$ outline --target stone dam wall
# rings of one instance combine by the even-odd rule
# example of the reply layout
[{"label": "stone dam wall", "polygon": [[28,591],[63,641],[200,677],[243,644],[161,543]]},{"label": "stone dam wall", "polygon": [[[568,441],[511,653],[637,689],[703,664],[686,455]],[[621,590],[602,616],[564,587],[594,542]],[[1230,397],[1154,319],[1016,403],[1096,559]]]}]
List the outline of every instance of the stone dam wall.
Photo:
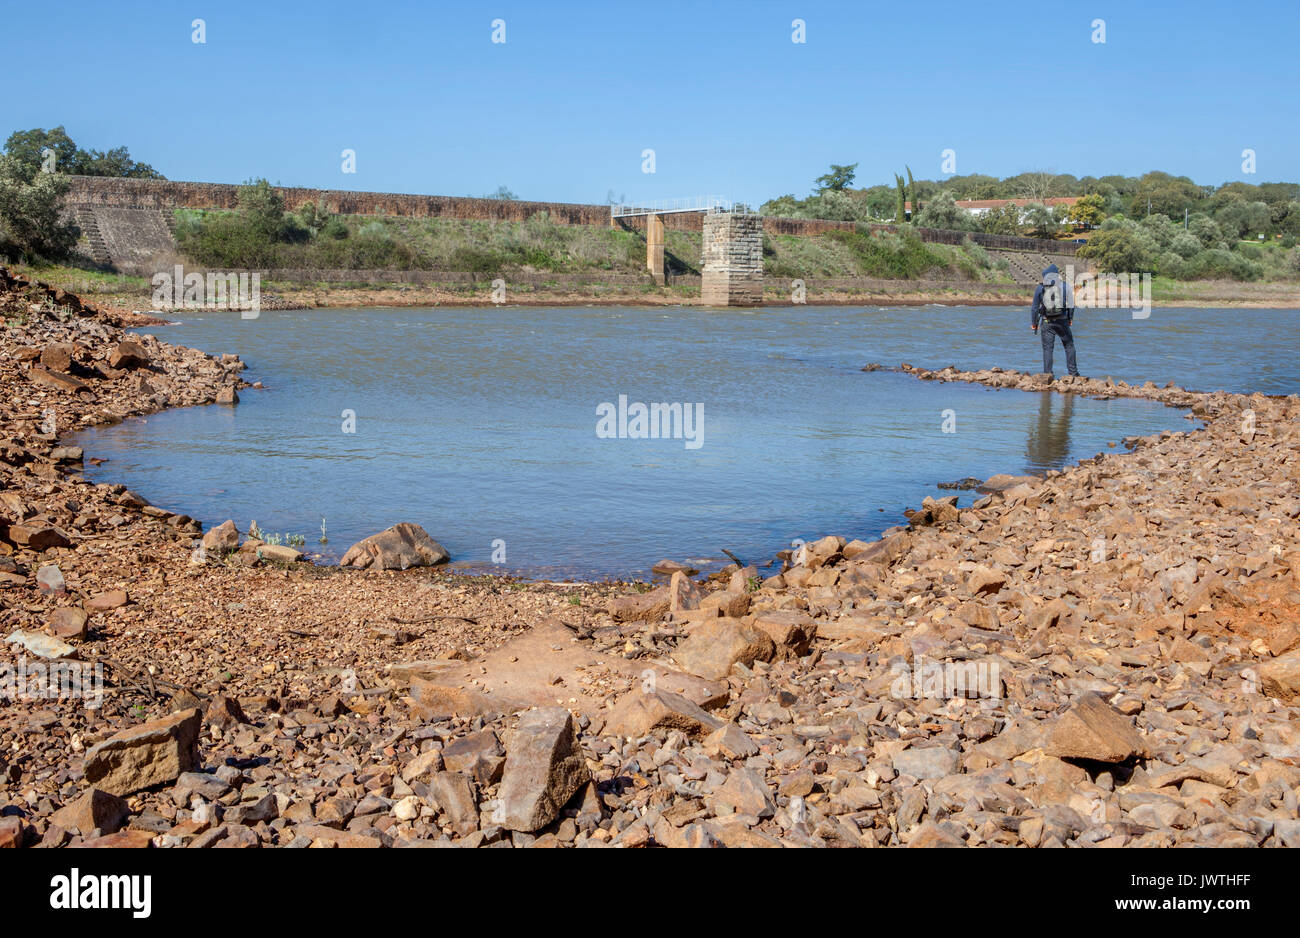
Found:
[{"label": "stone dam wall", "polygon": [[[98,263],[134,270],[176,251],[171,235],[172,211],[178,208],[232,210],[238,207],[238,186],[231,184],[73,176],[65,205],[86,234],[87,249]],[[287,210],[296,211],[308,204],[322,203],[331,213],[342,214],[489,221],[522,222],[544,211],[555,224],[578,226],[609,226],[611,221],[609,205],[314,189],[297,187],[275,187],[284,197]],[[966,237],[991,250],[1072,258],[1078,246],[1068,242],[931,229],[916,229],[925,242],[959,244]],[[874,231],[889,231],[894,226],[883,224],[861,225],[855,222],[763,217],[762,234],[812,236],[835,230],[853,230],[864,226]],[[703,231],[704,213],[679,213],[660,216],[665,228],[680,231]],[[628,230],[645,231],[646,217],[620,218],[617,223]]]}]

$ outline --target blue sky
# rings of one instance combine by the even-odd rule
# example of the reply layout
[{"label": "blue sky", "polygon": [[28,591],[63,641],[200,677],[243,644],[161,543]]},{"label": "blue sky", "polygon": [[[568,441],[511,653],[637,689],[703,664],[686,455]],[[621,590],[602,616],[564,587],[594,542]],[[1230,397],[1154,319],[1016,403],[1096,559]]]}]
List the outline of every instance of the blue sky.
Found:
[{"label": "blue sky", "polygon": [[[3,132],[62,123],[81,147],[123,146],[170,178],[227,183],[261,175],[286,185],[477,196],[505,185],[524,198],[602,203],[609,192],[633,199],[713,194],[759,200],[790,192],[803,196],[829,163],[858,163],[858,185],[886,182],[907,163],[918,178],[940,178],[941,150],[955,149],[957,172],[1005,176],[1033,169],[1099,175],[1163,169],[1202,182],[1300,180],[1300,128],[1295,121],[1300,3],[1114,2],[1110,0],[990,4],[930,2],[571,2],[413,3],[309,2],[18,3],[3,0],[6,64]],[[341,172],[343,148],[357,151],[357,173]],[[1257,174],[1242,173],[1244,148],[1257,151]],[[191,42],[191,20],[206,22],[206,43]],[[506,21],[506,43],[492,43],[492,20]],[[794,19],[806,22],[806,43],[791,42]],[[655,173],[642,173],[642,150],[655,150]],[[1106,43],[1093,43],[1093,20],[1105,20]]]}]

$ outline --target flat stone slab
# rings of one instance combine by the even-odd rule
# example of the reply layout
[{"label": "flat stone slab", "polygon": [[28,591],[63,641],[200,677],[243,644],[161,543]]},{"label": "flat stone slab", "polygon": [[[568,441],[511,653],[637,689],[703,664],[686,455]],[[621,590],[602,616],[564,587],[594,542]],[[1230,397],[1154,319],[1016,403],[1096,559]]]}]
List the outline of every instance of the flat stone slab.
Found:
[{"label": "flat stone slab", "polygon": [[575,640],[575,634],[556,618],[549,618],[482,658],[468,662],[448,662],[456,667],[439,668],[440,674],[411,674],[411,695],[420,711],[428,716],[501,714],[531,707],[565,707],[593,718],[601,714],[607,700],[649,680],[652,674],[654,688],[678,694],[705,710],[723,704],[728,698],[727,686],[664,666],[605,654]]}]

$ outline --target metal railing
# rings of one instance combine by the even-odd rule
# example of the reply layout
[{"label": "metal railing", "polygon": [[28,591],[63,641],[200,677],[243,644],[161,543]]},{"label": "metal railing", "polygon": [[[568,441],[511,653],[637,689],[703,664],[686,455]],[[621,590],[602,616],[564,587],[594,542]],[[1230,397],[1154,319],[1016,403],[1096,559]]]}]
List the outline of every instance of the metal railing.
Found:
[{"label": "metal railing", "polygon": [[719,196],[703,196],[640,202],[625,202],[611,205],[611,218],[678,213],[696,212],[710,214],[733,212],[745,214],[758,214],[755,204],[735,201]]}]

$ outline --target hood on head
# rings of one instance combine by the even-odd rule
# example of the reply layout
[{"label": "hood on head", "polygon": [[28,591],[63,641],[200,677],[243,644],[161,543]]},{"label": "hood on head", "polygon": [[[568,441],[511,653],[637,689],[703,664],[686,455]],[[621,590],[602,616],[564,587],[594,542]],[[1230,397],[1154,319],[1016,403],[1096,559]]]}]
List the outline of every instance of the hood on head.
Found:
[{"label": "hood on head", "polygon": [[1051,275],[1059,275],[1059,268],[1053,263],[1052,263],[1041,272],[1045,279]]}]

